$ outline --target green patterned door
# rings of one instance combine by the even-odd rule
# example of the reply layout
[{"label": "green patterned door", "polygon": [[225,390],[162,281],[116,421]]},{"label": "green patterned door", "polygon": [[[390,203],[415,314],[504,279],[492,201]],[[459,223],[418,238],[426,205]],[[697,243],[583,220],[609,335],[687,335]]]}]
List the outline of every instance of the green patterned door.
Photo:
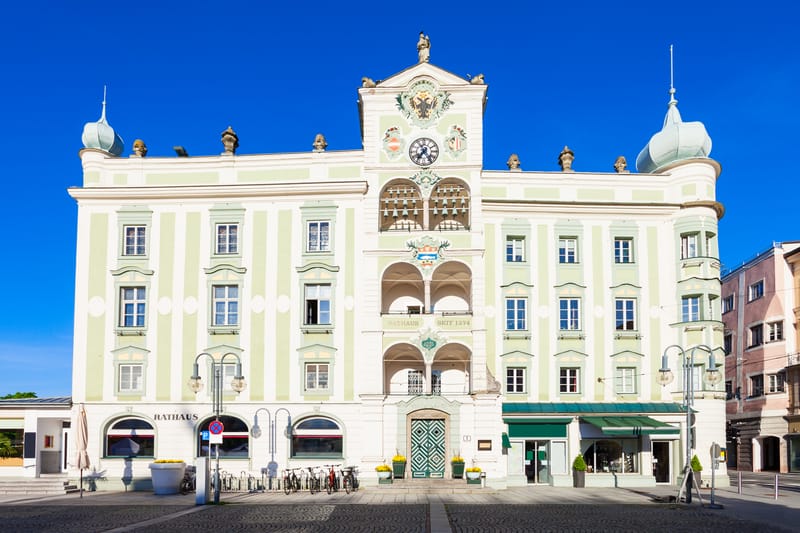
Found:
[{"label": "green patterned door", "polygon": [[445,467],[445,419],[412,419],[411,424],[411,472],[413,478],[443,478]]}]

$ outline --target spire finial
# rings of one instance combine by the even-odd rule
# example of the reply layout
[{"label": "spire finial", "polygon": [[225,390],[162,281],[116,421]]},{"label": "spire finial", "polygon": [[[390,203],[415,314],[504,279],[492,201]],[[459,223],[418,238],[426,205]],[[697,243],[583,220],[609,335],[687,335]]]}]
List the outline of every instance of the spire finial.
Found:
[{"label": "spire finial", "polygon": [[104,91],[102,105],[102,109],[100,121],[105,121],[106,119],[106,101],[107,87],[108,86],[104,85]]},{"label": "spire finial", "polygon": [[674,87],[674,78],[673,55],[673,46],[671,43],[670,48],[670,88],[669,92],[670,96],[670,104],[676,104],[677,100],[674,97],[676,91]]}]

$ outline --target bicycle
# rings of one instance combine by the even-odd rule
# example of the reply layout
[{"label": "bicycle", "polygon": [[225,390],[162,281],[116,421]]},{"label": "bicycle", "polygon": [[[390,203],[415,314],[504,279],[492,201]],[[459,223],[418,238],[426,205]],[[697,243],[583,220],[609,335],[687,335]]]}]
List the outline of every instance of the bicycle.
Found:
[{"label": "bicycle", "polygon": [[192,466],[187,466],[185,470],[184,476],[181,481],[180,490],[181,494],[187,494],[196,491],[196,467]]},{"label": "bicycle", "polygon": [[314,467],[307,467],[308,471],[308,483],[309,493],[313,494],[321,491],[321,482],[320,478],[317,474],[318,468]]},{"label": "bicycle", "polygon": [[349,466],[341,470],[342,478],[342,484],[344,487],[346,493],[348,494],[352,491],[357,491],[359,485],[358,480],[356,476],[357,470],[357,466]]},{"label": "bicycle", "polygon": [[326,490],[329,495],[334,491],[338,491],[338,480],[336,474],[335,468],[341,465],[323,465],[329,468],[329,471],[327,475]]},{"label": "bicycle", "polygon": [[288,495],[292,492],[297,492],[300,488],[300,481],[296,473],[296,469],[288,469],[288,468],[283,471],[284,472],[282,482],[285,494]]}]

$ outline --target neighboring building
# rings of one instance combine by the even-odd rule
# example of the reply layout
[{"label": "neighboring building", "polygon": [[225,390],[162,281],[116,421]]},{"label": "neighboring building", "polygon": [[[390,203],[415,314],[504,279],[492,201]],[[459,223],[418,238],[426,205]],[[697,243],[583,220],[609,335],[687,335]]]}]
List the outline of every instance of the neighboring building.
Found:
[{"label": "neighboring building", "polygon": [[787,308],[787,321],[786,328],[788,337],[794,339],[793,346],[787,344],[788,359],[787,364],[787,387],[789,394],[789,398],[787,418],[788,424],[788,471],[793,472],[800,472],[800,339],[800,297],[800,247],[796,247],[792,252],[783,253],[791,275],[791,288],[787,287],[787,291],[793,302],[791,306]]},{"label": "neighboring building", "polygon": [[[717,223],[723,209],[714,197],[720,166],[708,157],[711,142],[701,123],[683,123],[672,98],[663,128],[640,153],[635,174],[619,159],[615,172],[579,172],[572,169],[573,152],[564,147],[558,171],[523,172],[518,157],[510,156],[507,171],[485,170],[482,151],[487,88],[481,75],[467,81],[422,59],[419,63],[376,83],[366,77],[358,93],[363,150],[329,151],[322,135],[304,153],[237,155],[235,131],[224,131],[222,156],[150,158],[140,140],[129,158],[105,118],[85,126],[82,186],[68,191],[78,204],[73,400],[87,407],[91,460],[111,483],[146,477],[152,457],[193,459],[209,450],[205,435],[214,416],[209,388],[195,395],[186,385],[197,360],[201,377],[208,383],[213,361],[224,361],[222,467],[231,472],[258,471],[274,458],[280,467],[334,463],[357,464],[368,483],[374,467],[399,452],[408,457],[413,477],[447,477],[455,453],[485,470],[489,485],[571,484],[570,464],[582,452],[591,468],[586,484],[597,486],[639,486],[676,482],[684,465],[685,428],[681,379],[666,388],[657,383],[663,351],[672,344],[688,349],[702,343],[722,351]],[[724,390],[700,383],[697,388],[697,452],[707,466],[709,445],[724,440]],[[272,451],[268,439],[250,436],[257,414],[263,427],[291,425]],[[248,387],[238,395],[229,384],[239,357]],[[678,374],[682,363],[674,349],[668,362]],[[700,349],[696,363],[707,366],[709,356]]]},{"label": "neighboring building", "polygon": [[789,456],[790,430],[787,423],[787,355],[796,352],[797,340],[793,310],[796,301],[792,291],[792,268],[785,258],[800,249],[800,242],[786,242],[777,244],[722,277],[722,318],[725,325],[724,341],[723,345],[726,353],[726,402],[728,465],[740,470],[789,472]]},{"label": "neighboring building", "polygon": [[71,451],[68,442],[72,404],[70,397],[45,398],[0,399],[0,477],[38,477],[42,474],[56,474],[68,471],[70,464],[74,462],[74,458],[69,456]]}]

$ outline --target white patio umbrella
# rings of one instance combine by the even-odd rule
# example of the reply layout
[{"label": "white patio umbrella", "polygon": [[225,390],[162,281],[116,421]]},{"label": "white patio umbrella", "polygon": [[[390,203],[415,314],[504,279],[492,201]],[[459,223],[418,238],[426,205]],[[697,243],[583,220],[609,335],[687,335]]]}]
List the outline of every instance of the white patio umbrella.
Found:
[{"label": "white patio umbrella", "polygon": [[83,469],[87,469],[91,466],[87,451],[88,443],[88,428],[85,410],[82,404],[77,419],[75,431],[76,437],[76,460],[77,466],[80,470],[80,496],[82,499],[83,488],[82,477]]}]

